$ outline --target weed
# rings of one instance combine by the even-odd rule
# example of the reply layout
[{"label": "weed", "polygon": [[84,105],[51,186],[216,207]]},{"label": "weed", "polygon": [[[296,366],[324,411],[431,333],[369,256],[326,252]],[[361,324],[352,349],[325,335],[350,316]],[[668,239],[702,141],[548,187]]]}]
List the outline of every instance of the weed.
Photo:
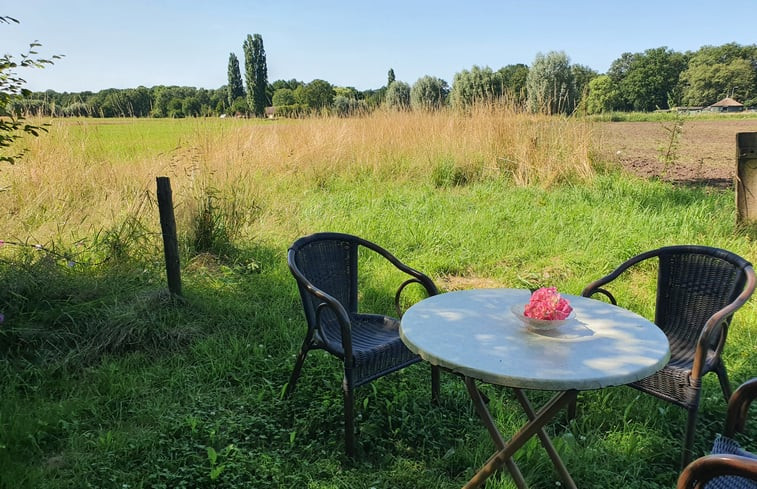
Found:
[{"label": "weed", "polygon": [[677,162],[679,152],[680,140],[685,120],[684,115],[677,112],[675,117],[669,121],[661,124],[667,135],[662,144],[658,149],[658,159],[664,166],[665,173]]}]

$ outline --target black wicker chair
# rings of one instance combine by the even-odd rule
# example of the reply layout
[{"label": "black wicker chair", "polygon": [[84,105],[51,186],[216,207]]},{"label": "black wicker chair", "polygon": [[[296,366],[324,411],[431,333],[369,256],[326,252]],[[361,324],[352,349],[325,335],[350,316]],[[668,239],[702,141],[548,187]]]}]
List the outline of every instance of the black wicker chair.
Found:
[{"label": "black wicker chair", "polygon": [[750,405],[757,396],[757,378],[753,378],[743,384],[734,392],[729,401],[724,433],[716,438],[713,447],[712,454],[698,458],[685,467],[679,477],[677,489],[757,489],[757,454],[745,451],[734,439],[735,433],[744,431]]},{"label": "black wicker chair", "polygon": [[[588,297],[598,294],[606,296],[613,304],[617,303],[615,297],[604,287],[635,265],[653,258],[657,259],[657,293],[654,323],[665,332],[670,343],[671,357],[666,367],[649,377],[631,384],[635,388],[682,407],[689,411],[681,460],[681,468],[690,461],[703,376],[711,371],[717,374],[724,397],[727,401],[731,394],[726,368],[721,357],[732,315],[748,300],[755,288],[755,272],[748,261],[729,251],[704,246],[682,245],[665,247],[643,253],[626,261],[608,275],[586,286],[581,295]],[[575,405],[569,411],[575,414]]]},{"label": "black wicker chair", "polygon": [[[359,311],[358,270],[358,249],[363,248],[374,251],[407,275],[408,279],[400,284],[395,296],[396,315],[401,316],[400,299],[405,286],[415,283],[422,285],[428,295],[437,295],[438,289],[430,278],[404,264],[383,248],[359,237],[338,233],[318,233],[297,239],[288,250],[288,265],[298,284],[307,323],[307,331],[284,395],[289,396],[294,389],[306,356],[310,350],[322,349],[342,360],[344,371],[343,387],[344,400],[345,448],[348,458],[355,456],[354,415],[354,389],[378,378],[418,362],[420,358],[406,348],[398,335],[399,321],[393,317]],[[439,394],[439,368],[432,366],[432,399],[437,402]]]}]

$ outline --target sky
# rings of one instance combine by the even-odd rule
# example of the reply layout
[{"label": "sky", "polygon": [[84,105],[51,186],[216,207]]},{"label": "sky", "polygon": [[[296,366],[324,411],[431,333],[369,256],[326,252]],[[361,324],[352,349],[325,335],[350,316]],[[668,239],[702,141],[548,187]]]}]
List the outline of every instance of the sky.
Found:
[{"label": "sky", "polygon": [[664,46],[678,52],[695,51],[704,45],[757,44],[757,37],[744,20],[757,17],[757,0],[704,1],[700,0],[521,0],[455,0],[421,1],[407,0],[351,1],[335,0],[222,0],[206,1],[184,0],[17,0],[0,7],[0,15],[16,18],[21,24],[0,24],[0,53],[18,58],[34,40],[40,42],[39,56],[66,55],[45,69],[23,69],[17,71],[32,91],[78,92],[143,86],[174,85],[213,89],[226,85],[229,54],[236,54],[244,71],[243,43],[248,34],[261,34],[266,54],[269,81],[297,79],[306,83],[319,78],[337,86],[349,86],[364,90],[385,86],[390,67],[397,79],[411,85],[426,74],[453,83],[454,75],[475,65],[495,70],[519,62],[530,66],[537,55],[561,50],[573,62],[605,74],[612,62],[626,52],[635,53]]}]

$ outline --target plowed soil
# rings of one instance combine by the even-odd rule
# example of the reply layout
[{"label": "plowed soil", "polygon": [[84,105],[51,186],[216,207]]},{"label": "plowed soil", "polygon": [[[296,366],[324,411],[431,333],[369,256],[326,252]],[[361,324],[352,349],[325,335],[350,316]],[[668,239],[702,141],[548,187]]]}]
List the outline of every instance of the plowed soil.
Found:
[{"label": "plowed soil", "polygon": [[[757,132],[757,119],[744,120],[685,120],[670,152],[672,122],[616,122],[600,123],[596,136],[601,155],[608,161],[616,162],[633,174],[646,178],[658,178],[680,184],[701,185],[723,188],[732,187],[737,165],[737,151],[736,134],[742,132]],[[669,164],[663,164],[667,152]]]}]

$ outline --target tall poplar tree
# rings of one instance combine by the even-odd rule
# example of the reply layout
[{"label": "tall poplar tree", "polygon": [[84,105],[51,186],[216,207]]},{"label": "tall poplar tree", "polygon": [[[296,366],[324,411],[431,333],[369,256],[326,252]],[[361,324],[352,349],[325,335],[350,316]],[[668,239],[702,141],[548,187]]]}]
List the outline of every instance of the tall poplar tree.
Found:
[{"label": "tall poplar tree", "polygon": [[230,53],[229,57],[228,72],[228,83],[227,88],[228,104],[230,108],[237,98],[245,96],[239,63],[237,56],[233,53]]},{"label": "tall poplar tree", "polygon": [[388,70],[387,77],[387,87],[388,87],[396,80],[395,75],[393,68],[391,68]]},{"label": "tall poplar tree", "polygon": [[247,88],[247,93],[248,103],[256,116],[263,116],[267,102],[266,88],[267,86],[267,70],[266,57],[263,45],[263,41],[260,34],[248,35],[243,46],[245,57],[245,77]]}]

